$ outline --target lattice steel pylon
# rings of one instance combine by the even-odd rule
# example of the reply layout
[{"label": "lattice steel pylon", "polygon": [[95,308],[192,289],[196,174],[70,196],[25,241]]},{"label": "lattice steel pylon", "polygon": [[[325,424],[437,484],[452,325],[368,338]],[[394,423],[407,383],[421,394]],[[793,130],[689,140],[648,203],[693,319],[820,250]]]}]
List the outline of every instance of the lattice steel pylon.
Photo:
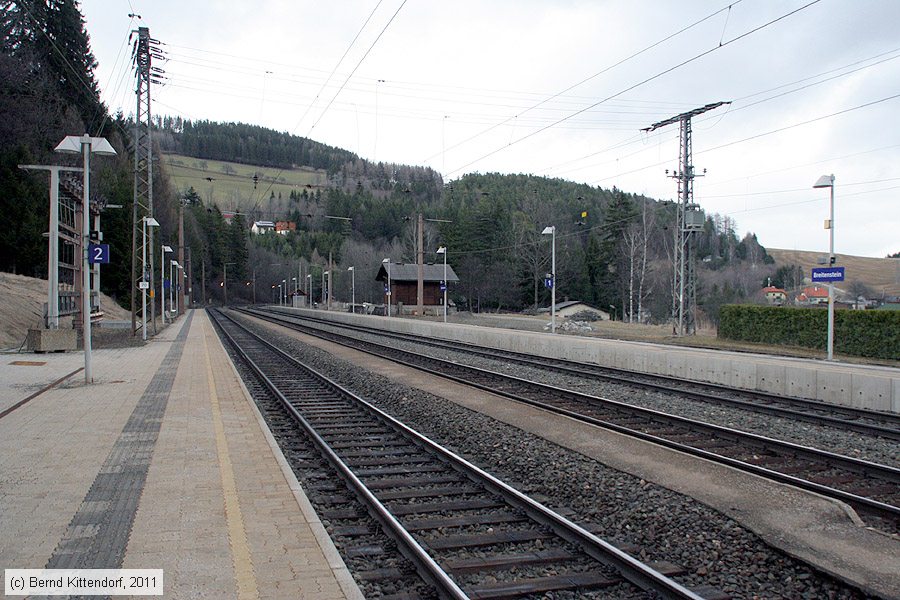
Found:
[{"label": "lattice steel pylon", "polygon": [[[132,59],[136,77],[136,109],[134,127],[134,184],[131,270],[132,288],[131,300],[132,334],[137,334],[142,309],[138,308],[137,297],[141,292],[140,283],[147,280],[150,290],[155,290],[154,273],[153,228],[148,227],[148,240],[143,239],[142,220],[153,217],[153,173],[151,124],[151,84],[161,83],[162,70],[152,66],[152,58],[164,58],[159,48],[159,41],[150,37],[149,28],[141,27],[135,32],[137,36],[133,46]],[[151,301],[151,322],[155,332],[155,302]],[[145,243],[148,248],[147,256],[149,260],[145,270],[142,258]]]},{"label": "lattice steel pylon", "polygon": [[675,240],[675,254],[673,262],[673,289],[672,316],[676,324],[676,335],[693,335],[696,331],[696,287],[695,266],[696,262],[694,232],[702,230],[705,220],[704,213],[694,201],[693,194],[693,180],[696,176],[692,162],[692,146],[691,123],[692,117],[714,109],[731,102],[715,102],[656,123],[641,130],[647,133],[676,122],[680,123],[680,138],[679,169],[666,175],[678,181],[678,205],[676,215]]}]

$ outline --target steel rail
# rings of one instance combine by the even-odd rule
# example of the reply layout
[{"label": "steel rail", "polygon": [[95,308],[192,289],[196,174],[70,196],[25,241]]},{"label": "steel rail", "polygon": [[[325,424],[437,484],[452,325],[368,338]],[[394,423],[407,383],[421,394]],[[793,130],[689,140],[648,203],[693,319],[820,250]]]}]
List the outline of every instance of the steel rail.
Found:
[{"label": "steel rail", "polygon": [[[336,471],[385,529],[389,536],[394,539],[403,554],[415,564],[425,579],[435,587],[443,597],[463,600],[468,597],[440,566],[431,557],[401,524],[341,459],[299,411],[290,402],[258,365],[248,355],[229,332],[220,325],[220,329],[234,349],[273,395],[277,398],[283,407],[302,428]],[[246,333],[250,335],[260,343],[306,372],[311,373],[342,393],[348,393],[334,382],[309,368],[265,340],[242,327]],[[242,326],[223,313],[210,311],[212,315],[230,319],[237,327]]]},{"label": "steel rail", "polygon": [[[708,431],[729,439],[737,438],[752,441],[755,445],[787,452],[825,462],[832,461],[847,469],[864,473],[874,473],[892,482],[900,482],[900,469],[766,437],[628,404],[603,397],[589,395],[433,357],[426,357],[374,342],[358,340],[332,332],[325,334],[315,328],[305,333],[423,371],[498,395],[594,425],[602,427],[693,455],[711,460],[845,502],[857,510],[894,521],[900,520],[900,507],[892,505],[762,467],[589,416],[474,382],[469,378],[453,375],[387,354],[402,354],[418,360],[427,360],[449,368],[477,373],[522,385],[532,386],[549,393],[562,394],[570,398],[588,402],[598,402],[621,410],[646,416],[659,420],[678,422],[688,427]],[[326,335],[341,337],[379,349],[381,352],[355,346],[351,343],[330,339]]]},{"label": "steel rail", "polygon": [[[653,591],[668,599],[703,600],[701,596],[651,568],[576,524],[549,509],[463,458],[455,454],[386,413],[326,376],[316,372],[286,352],[232,320],[237,325],[259,342],[289,362],[327,382],[329,386],[363,406],[380,420],[401,431],[409,437],[427,447],[460,470],[502,496],[514,506],[521,509],[535,520],[548,526],[559,536],[582,547],[593,558],[616,569],[629,581],[642,589]],[[364,491],[360,490],[366,503],[379,507],[379,518],[391,524],[391,531],[415,547],[426,559],[430,569],[438,569],[442,575],[440,579],[456,585],[440,568],[403,527],[352,472],[331,449],[327,448],[328,459],[340,464],[342,476],[346,473],[355,488],[359,485]],[[315,432],[313,428],[288,401],[252,360],[244,357],[269,388],[281,401],[319,444],[328,445]],[[228,335],[231,344],[237,343]]]},{"label": "steel rail", "polygon": [[[634,373],[620,368],[547,357],[537,357],[524,353],[493,348],[489,349],[465,342],[431,339],[416,335],[393,332],[352,324],[338,323],[305,315],[297,315],[274,309],[268,310],[253,309],[245,312],[262,316],[267,313],[297,319],[398,339],[442,349],[468,353],[495,360],[500,359],[507,360],[542,370],[552,370],[579,377],[589,377],[683,395],[699,401],[731,405],[743,410],[801,420],[819,425],[823,424],[893,440],[900,440],[900,415],[829,404],[793,396],[780,396],[766,391],[734,388],[721,384],[684,379],[664,374]],[[755,403],[751,400],[744,400],[719,396],[712,393],[673,387],[673,385],[705,388],[713,392],[738,394],[782,405],[776,406]],[[862,423],[852,419],[872,419],[890,423],[886,425]],[[847,418],[817,413],[832,412]],[[789,405],[806,408],[808,412]]]}]

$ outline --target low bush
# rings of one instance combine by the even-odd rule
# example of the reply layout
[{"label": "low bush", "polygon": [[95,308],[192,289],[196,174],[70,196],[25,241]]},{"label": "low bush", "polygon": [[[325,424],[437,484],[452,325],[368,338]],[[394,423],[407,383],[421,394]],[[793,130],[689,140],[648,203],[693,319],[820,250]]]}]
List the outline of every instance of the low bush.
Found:
[{"label": "low bush", "polygon": [[[721,306],[718,334],[719,338],[770,344],[808,347],[824,350],[827,345],[827,310],[820,308],[806,308],[736,305]],[[834,312],[834,352],[843,354],[894,360],[900,360],[900,311],[862,311],[841,309]]]}]

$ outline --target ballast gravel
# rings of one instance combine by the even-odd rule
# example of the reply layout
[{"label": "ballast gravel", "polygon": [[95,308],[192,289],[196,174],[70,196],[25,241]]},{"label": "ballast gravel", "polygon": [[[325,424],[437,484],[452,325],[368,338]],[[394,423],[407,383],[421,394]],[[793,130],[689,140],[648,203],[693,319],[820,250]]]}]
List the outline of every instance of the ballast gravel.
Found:
[{"label": "ballast gravel", "polygon": [[[455,351],[391,338],[389,343],[394,348],[517,377],[612,400],[752,433],[890,466],[900,467],[900,444],[894,441],[832,427],[744,410],[726,405],[720,405],[689,398],[674,391],[666,393],[624,384],[578,377],[499,360],[493,360],[462,351]],[[354,332],[354,336],[367,341],[385,344],[385,338],[372,334]],[[316,324],[316,327],[346,333],[335,328]]]},{"label": "ballast gravel", "polygon": [[354,391],[403,422],[614,544],[636,547],[635,556],[643,561],[666,561],[685,567],[686,573],[675,578],[687,587],[711,586],[738,598],[850,599],[871,597],[770,547],[733,520],[692,499],[605,466],[572,451],[431,394],[402,385],[267,328],[250,325],[302,361]]}]

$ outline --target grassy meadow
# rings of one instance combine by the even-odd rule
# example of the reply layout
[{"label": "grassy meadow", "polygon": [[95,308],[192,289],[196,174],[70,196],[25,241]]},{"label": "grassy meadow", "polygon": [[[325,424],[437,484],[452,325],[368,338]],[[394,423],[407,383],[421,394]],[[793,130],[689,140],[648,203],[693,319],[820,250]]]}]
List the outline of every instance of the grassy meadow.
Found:
[{"label": "grassy meadow", "polygon": [[[217,204],[221,210],[247,211],[255,207],[266,212],[272,212],[271,218],[278,218],[282,208],[286,205],[291,192],[307,189],[312,193],[327,182],[326,171],[307,168],[297,168],[284,170],[230,162],[199,159],[176,154],[163,154],[162,159],[163,168],[172,178],[177,190],[182,193],[193,187],[207,205]],[[252,178],[255,173],[259,177],[256,188]],[[275,201],[269,201],[274,193]]]}]

